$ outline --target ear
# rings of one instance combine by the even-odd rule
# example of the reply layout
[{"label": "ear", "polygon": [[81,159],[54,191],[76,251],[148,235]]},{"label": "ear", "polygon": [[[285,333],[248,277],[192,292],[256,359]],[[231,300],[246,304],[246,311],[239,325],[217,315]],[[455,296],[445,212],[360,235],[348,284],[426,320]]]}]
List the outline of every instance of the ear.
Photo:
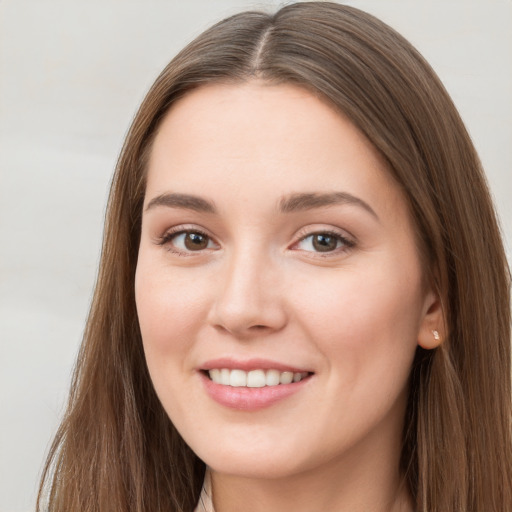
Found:
[{"label": "ear", "polygon": [[437,293],[430,291],[425,296],[423,315],[418,333],[418,345],[425,349],[430,350],[438,347],[447,336],[444,313],[441,299]]}]

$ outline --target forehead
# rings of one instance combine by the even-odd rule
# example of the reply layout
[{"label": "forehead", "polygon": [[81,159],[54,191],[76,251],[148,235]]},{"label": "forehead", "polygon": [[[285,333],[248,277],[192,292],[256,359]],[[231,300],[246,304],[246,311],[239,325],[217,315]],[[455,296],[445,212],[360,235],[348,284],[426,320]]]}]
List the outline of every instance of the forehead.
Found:
[{"label": "forehead", "polygon": [[[229,145],[231,152],[235,146],[245,153],[250,146],[264,148],[267,156],[272,149],[277,149],[279,155],[286,151],[288,143],[298,142],[304,138],[317,141],[320,137],[327,144],[338,136],[336,128],[343,125],[351,132],[351,144],[354,150],[361,149],[377,158],[378,154],[372,145],[353,125],[344,115],[337,111],[327,102],[303,88],[292,84],[281,84],[277,85],[258,80],[235,84],[207,84],[191,91],[173,105],[160,126],[156,138],[155,144],[162,145],[174,141],[182,147],[188,141],[192,142],[191,134],[219,145],[223,142]],[[227,130],[231,130],[228,137],[223,140],[222,136]]]},{"label": "forehead", "polygon": [[239,84],[211,84],[194,90],[174,104],[159,127],[150,155],[147,188],[147,196],[172,191],[189,193],[191,188],[207,193],[221,192],[232,199],[233,194],[247,200],[261,192],[262,199],[281,194],[301,192],[305,189],[324,192],[343,189],[355,195],[364,195],[371,202],[386,204],[401,200],[399,190],[380,155],[368,140],[346,117],[305,89],[289,84],[273,85],[256,81]]}]

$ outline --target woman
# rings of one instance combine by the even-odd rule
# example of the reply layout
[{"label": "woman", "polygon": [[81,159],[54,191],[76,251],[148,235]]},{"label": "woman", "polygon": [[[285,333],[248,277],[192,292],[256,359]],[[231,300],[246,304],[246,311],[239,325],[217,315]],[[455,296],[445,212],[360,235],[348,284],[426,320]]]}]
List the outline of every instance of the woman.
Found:
[{"label": "woman", "polygon": [[509,273],[492,205],[478,158],[455,108],[435,74],[409,43],[380,21],[356,9],[324,2],[292,4],[272,15],[250,12],[231,17],[206,31],[180,53],[161,74],[143,102],[125,142],[111,190],[99,276],[66,415],[49,454],[38,507],[43,508],[43,489],[48,485],[50,510],[185,510],[282,510],[503,511],[512,509]]}]

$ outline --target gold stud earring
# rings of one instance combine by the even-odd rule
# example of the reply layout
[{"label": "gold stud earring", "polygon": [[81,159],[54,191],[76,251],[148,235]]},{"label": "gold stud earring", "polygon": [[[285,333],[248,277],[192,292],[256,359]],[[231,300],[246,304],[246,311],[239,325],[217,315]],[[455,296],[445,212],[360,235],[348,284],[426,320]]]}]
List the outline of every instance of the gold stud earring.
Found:
[{"label": "gold stud earring", "polygon": [[435,340],[438,341],[440,340],[440,336],[438,331],[436,330],[432,330],[432,334],[433,334]]}]

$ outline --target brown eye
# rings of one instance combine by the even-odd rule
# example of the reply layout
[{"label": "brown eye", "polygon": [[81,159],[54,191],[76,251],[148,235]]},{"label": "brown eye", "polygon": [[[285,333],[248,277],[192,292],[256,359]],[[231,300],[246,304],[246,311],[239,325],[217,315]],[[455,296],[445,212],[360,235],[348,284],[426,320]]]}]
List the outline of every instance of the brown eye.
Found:
[{"label": "brown eye", "polygon": [[339,237],[336,237],[329,234],[320,233],[312,236],[312,245],[315,250],[319,252],[327,252],[335,250],[338,247]]},{"label": "brown eye", "polygon": [[205,249],[208,247],[209,239],[208,237],[200,233],[194,232],[183,233],[184,238],[183,242],[186,249],[192,251],[196,251]]},{"label": "brown eye", "polygon": [[340,234],[333,232],[326,231],[324,232],[316,232],[304,237],[296,244],[296,248],[306,252],[317,253],[337,253],[348,250],[354,246],[356,243]]},{"label": "brown eye", "polygon": [[208,249],[212,249],[216,247],[216,245],[209,236],[199,231],[191,231],[181,231],[167,234],[163,236],[159,244],[166,247],[173,252],[180,253],[184,253],[199,252]]}]

